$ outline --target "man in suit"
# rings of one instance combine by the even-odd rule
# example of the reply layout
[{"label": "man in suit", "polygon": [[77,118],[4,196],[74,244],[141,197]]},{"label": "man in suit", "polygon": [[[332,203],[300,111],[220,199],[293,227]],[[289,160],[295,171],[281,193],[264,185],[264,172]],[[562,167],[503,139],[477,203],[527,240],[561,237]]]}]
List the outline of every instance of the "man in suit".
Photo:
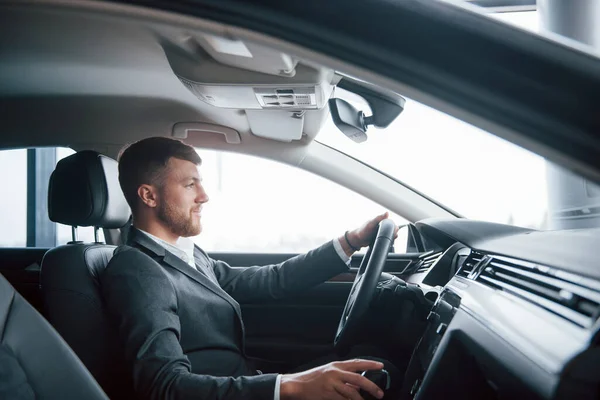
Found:
[{"label": "man in suit", "polygon": [[314,250],[276,265],[235,269],[223,262],[212,259],[188,238],[201,232],[201,206],[208,201],[199,170],[201,160],[193,148],[177,140],[157,137],[142,140],[131,145],[122,152],[119,159],[119,182],[133,213],[133,222],[126,245],[119,247],[100,279],[103,298],[123,344],[127,362],[131,364],[135,389],[140,398],[157,399],[360,399],[359,389],[366,390],[379,399],[383,394],[380,389],[357,372],[372,369],[382,369],[382,363],[366,360],[355,360],[332,363],[295,374],[262,374],[251,366],[244,353],[244,327],[238,302],[260,299],[275,299],[302,291],[347,270],[350,256],[359,248],[368,245],[380,221],[387,217],[387,213],[377,217],[356,230],[350,231]]}]

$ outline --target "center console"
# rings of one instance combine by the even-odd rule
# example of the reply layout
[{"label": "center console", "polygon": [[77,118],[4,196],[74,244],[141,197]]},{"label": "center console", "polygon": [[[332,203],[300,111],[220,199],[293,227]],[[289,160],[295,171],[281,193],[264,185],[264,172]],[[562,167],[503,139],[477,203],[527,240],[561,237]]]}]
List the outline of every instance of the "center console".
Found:
[{"label": "center console", "polygon": [[402,388],[401,399],[487,399],[520,398],[536,399],[540,398],[522,383],[521,379],[497,357],[497,352],[509,354],[510,350],[502,351],[503,344],[490,339],[488,328],[461,307],[461,297],[450,289],[444,289],[429,314],[427,326],[421,339],[416,346],[407,369]]}]

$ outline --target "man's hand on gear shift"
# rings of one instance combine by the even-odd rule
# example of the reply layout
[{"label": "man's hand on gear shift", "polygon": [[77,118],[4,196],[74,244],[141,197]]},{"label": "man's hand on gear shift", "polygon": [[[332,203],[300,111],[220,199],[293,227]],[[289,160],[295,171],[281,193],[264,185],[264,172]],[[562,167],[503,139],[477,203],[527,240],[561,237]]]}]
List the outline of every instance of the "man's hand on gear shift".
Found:
[{"label": "man's hand on gear shift", "polygon": [[368,360],[354,359],[354,360],[334,362],[303,372],[292,374],[286,374],[281,376],[280,396],[281,400],[353,400],[363,400],[359,392],[362,389],[378,399],[382,398],[384,393],[376,384],[358,373],[367,370],[382,370],[383,364],[379,362]]}]

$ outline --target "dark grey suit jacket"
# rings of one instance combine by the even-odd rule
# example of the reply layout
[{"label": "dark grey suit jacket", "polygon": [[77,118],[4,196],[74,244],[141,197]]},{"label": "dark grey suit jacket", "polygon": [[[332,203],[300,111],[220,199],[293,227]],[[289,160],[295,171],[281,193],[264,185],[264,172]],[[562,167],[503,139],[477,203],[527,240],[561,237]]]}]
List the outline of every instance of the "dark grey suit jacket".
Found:
[{"label": "dark grey suit jacket", "polygon": [[[100,278],[101,288],[105,304],[122,340],[127,362],[131,364],[136,394],[145,399],[273,399],[276,374],[259,375],[248,362],[244,350],[244,329],[239,302],[262,299],[275,299],[304,290],[348,269],[338,255],[330,242],[306,254],[298,256],[277,265],[236,269],[223,262],[214,260],[196,246],[194,253],[196,265],[201,267],[198,271],[139,231],[132,227],[127,244],[116,248],[114,256]],[[218,280],[218,286],[202,271],[202,267],[211,268]]]}]

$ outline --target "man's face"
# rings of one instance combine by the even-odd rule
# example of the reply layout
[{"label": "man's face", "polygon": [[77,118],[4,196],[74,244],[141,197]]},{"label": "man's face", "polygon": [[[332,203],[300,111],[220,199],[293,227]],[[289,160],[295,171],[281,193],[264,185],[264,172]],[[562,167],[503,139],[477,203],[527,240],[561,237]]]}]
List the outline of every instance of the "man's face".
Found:
[{"label": "man's face", "polygon": [[163,183],[159,190],[160,195],[156,210],[158,218],[167,225],[172,232],[178,236],[187,237],[199,235],[202,229],[201,220],[201,215],[202,205],[208,201],[209,199],[201,183],[201,177],[198,166],[191,162],[174,158],[170,158],[165,173]]}]

